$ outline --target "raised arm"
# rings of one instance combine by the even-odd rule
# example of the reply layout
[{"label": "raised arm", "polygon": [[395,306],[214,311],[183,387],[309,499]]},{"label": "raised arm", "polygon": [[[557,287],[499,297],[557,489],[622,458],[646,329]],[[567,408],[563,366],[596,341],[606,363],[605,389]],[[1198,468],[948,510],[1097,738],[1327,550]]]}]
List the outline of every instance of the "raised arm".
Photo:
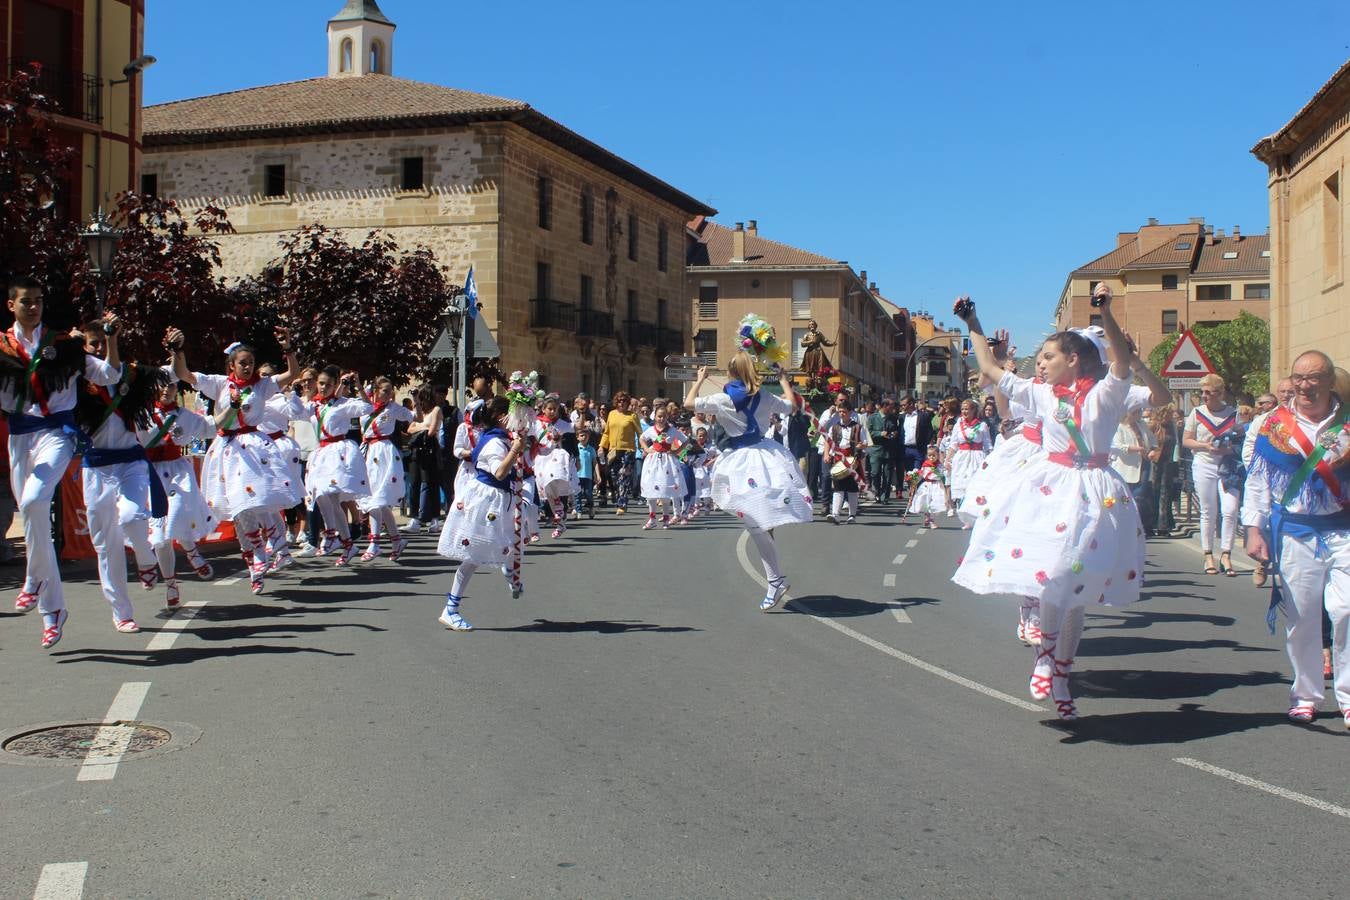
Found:
[{"label": "raised arm", "polygon": [[187,365],[184,351],[185,337],[182,331],[176,328],[170,328],[166,333],[165,341],[166,347],[173,353],[173,368],[175,377],[180,381],[184,382],[195,388],[197,384],[196,376]]},{"label": "raised arm", "polygon": [[1129,343],[1111,311],[1112,293],[1110,287],[1103,283],[1094,291],[1093,296],[1098,305],[1102,319],[1102,326],[1107,338],[1113,361],[1110,368],[1112,374],[1121,379],[1128,379],[1130,375],[1132,353]]},{"label": "raised arm", "polygon": [[980,372],[996,385],[1003,376],[1004,372],[986,338],[975,311],[974,302],[964,295],[956,299],[952,309],[958,317],[965,321],[969,329],[972,346]]},{"label": "raised arm", "polygon": [[278,327],[274,333],[280,347],[284,352],[287,365],[286,370],[273,377],[279,387],[284,389],[299,375],[301,370],[292,346],[290,329]]},{"label": "raised arm", "polygon": [[1137,342],[1131,340],[1130,366],[1133,373],[1139,377],[1151,391],[1150,406],[1157,407],[1165,405],[1172,401],[1172,394],[1166,383],[1144,362],[1138,354]]},{"label": "raised arm", "polygon": [[[696,380],[692,382],[690,387],[686,394],[683,406],[687,411],[695,412],[695,402],[699,395],[702,385],[706,381],[708,374],[708,366],[701,366],[698,370]],[[786,374],[781,377],[786,379]]]}]

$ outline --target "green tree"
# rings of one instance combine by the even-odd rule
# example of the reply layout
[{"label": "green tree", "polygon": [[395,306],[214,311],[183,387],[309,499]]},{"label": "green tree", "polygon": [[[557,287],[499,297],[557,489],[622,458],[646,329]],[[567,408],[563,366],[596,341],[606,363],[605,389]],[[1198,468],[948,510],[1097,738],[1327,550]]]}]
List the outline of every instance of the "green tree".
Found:
[{"label": "green tree", "polygon": [[[1193,328],[1193,332],[1201,348],[1225,382],[1231,392],[1243,391],[1256,395],[1269,391],[1270,335],[1267,323],[1258,317],[1244,311],[1234,319],[1214,326]],[[1148,365],[1156,372],[1160,372],[1177,339],[1168,335],[1148,355]]]}]

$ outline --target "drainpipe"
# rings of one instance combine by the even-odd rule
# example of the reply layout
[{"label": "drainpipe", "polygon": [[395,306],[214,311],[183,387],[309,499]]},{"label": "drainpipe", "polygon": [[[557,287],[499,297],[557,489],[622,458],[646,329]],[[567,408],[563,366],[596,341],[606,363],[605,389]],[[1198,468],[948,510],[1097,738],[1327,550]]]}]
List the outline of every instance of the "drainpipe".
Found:
[{"label": "drainpipe", "polygon": [[102,208],[103,200],[102,193],[101,160],[102,134],[104,126],[103,115],[104,101],[103,58],[103,0],[96,0],[95,71],[98,87],[97,91],[98,113],[98,131],[95,135],[94,160],[94,179],[93,204],[96,209]]}]

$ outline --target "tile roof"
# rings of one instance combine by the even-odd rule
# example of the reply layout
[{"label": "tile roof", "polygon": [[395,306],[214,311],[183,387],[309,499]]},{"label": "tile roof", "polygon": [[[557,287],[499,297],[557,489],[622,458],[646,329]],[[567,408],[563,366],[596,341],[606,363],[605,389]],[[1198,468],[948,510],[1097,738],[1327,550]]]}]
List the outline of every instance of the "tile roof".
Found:
[{"label": "tile roof", "polygon": [[1117,274],[1122,267],[1139,256],[1136,242],[1129,242],[1091,261],[1078,269],[1074,270],[1073,275],[1107,274]]},{"label": "tile roof", "polygon": [[1145,254],[1122,266],[1123,269],[1189,268],[1198,251],[1198,247],[1204,240],[1197,235],[1184,234]]},{"label": "tile roof", "polygon": [[745,237],[746,260],[742,263],[733,263],[733,230],[713,222],[696,220],[691,226],[699,235],[699,242],[691,248],[688,264],[694,266],[729,267],[733,266],[758,267],[774,266],[789,267],[848,267],[839,261],[746,232]]},{"label": "tile roof", "polygon": [[395,25],[381,11],[376,0],[347,0],[346,5],[330,22],[366,20],[389,25]]},{"label": "tile roof", "polygon": [[[1195,276],[1201,277],[1211,275],[1268,275],[1270,270],[1270,258],[1261,256],[1262,251],[1270,250],[1270,234],[1245,236],[1240,240],[1235,240],[1230,236],[1217,238],[1214,245],[1204,244],[1193,272]],[[1234,259],[1223,259],[1223,253],[1235,250],[1239,255]]]},{"label": "tile roof", "polygon": [[144,147],[151,149],[255,139],[283,138],[312,134],[344,134],[412,128],[452,127],[475,122],[510,121],[618,176],[688,213],[712,215],[717,211],[542,114],[522,101],[379,74],[334,78],[324,77],[271,85],[150,106],[144,109]]},{"label": "tile roof", "polygon": [[1273,134],[1263,138],[1254,145],[1250,152],[1264,162],[1272,163],[1277,153],[1290,151],[1302,141],[1309,138],[1329,111],[1320,116],[1314,114],[1322,101],[1334,92],[1343,92],[1350,83],[1350,61],[1346,61],[1285,125]]}]

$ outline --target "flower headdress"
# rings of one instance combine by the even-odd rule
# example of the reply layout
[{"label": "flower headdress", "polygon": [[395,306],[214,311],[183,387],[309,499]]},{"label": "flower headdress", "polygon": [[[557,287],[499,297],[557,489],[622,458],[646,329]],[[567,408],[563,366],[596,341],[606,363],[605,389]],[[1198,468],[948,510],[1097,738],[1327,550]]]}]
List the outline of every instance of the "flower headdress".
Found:
[{"label": "flower headdress", "polygon": [[741,347],[761,361],[772,366],[782,365],[788,358],[788,351],[778,342],[773,326],[758,315],[752,313],[745,316],[741,321],[738,333]]},{"label": "flower headdress", "polygon": [[518,370],[511,373],[509,379],[509,387],[503,394],[510,402],[508,417],[508,425],[512,431],[521,432],[528,430],[534,417],[534,405],[541,395],[538,385],[539,375],[535,370],[525,375]]}]

